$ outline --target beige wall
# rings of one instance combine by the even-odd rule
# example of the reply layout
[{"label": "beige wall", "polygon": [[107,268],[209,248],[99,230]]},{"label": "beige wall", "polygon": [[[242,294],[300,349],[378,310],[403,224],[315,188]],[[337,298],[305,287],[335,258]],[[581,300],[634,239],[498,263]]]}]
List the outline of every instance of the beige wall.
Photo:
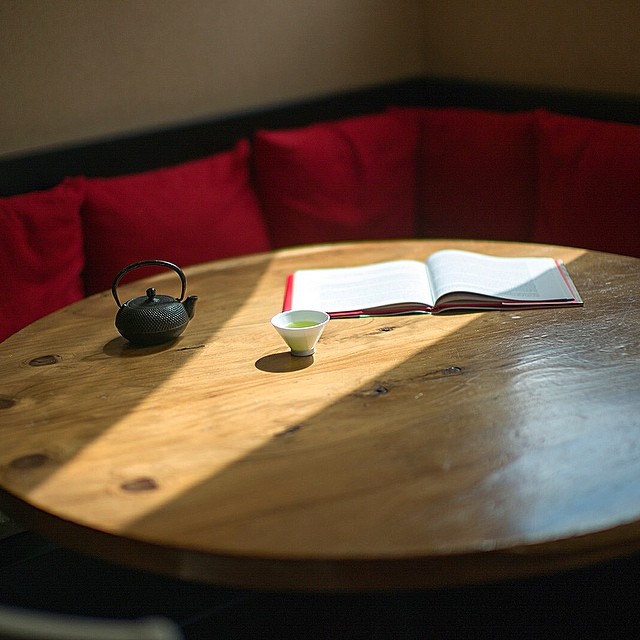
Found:
[{"label": "beige wall", "polygon": [[450,0],[446,2],[426,1],[424,69],[426,73],[455,77],[492,80],[537,86],[617,92],[640,96],[640,2],[636,0],[481,0],[477,2],[466,0]]},{"label": "beige wall", "polygon": [[191,0],[0,0],[0,155],[95,138],[216,115],[265,104],[298,99],[427,73],[443,76],[572,88],[620,91],[640,96],[640,2],[634,0],[591,2],[584,0],[485,0],[477,2],[462,0]]},{"label": "beige wall", "polygon": [[421,0],[0,0],[0,154],[30,148],[189,120],[260,105],[328,93],[345,88],[379,83],[420,73],[422,68],[422,24],[423,6]]}]

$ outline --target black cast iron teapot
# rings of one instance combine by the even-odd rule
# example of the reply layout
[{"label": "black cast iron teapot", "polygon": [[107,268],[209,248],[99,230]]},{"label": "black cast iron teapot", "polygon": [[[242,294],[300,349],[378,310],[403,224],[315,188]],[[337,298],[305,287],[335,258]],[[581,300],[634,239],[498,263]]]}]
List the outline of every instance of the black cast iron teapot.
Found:
[{"label": "black cast iron teapot", "polygon": [[[183,300],[186,289],[186,277],[182,270],[173,263],[162,260],[147,260],[134,263],[121,270],[116,276],[112,285],[112,294],[119,308],[115,320],[115,325],[120,334],[134,345],[144,346],[161,344],[173,340],[183,332],[194,313],[197,296],[192,295]],[[122,277],[129,272],[143,266],[158,266],[170,268],[180,276],[182,286],[180,298],[157,294],[155,288],[146,289],[146,296],[136,297],[121,304],[118,296],[117,287]]]}]

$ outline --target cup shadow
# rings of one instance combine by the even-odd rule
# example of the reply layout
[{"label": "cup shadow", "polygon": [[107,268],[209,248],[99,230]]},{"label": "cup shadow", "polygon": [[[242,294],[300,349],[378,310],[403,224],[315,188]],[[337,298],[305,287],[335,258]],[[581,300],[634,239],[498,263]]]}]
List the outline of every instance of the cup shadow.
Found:
[{"label": "cup shadow", "polygon": [[255,363],[255,367],[260,370],[269,373],[288,373],[305,369],[311,366],[314,362],[314,356],[293,356],[289,351],[269,355],[259,358]]}]

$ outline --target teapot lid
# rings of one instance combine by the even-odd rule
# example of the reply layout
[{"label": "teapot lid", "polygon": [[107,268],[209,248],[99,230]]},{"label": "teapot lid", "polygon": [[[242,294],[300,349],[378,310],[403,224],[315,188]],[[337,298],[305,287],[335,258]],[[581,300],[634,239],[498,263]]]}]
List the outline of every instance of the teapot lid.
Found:
[{"label": "teapot lid", "polygon": [[173,297],[165,295],[157,295],[155,288],[151,287],[146,290],[146,296],[137,297],[125,302],[125,305],[131,308],[141,309],[154,307],[160,304],[175,303],[180,301]]}]

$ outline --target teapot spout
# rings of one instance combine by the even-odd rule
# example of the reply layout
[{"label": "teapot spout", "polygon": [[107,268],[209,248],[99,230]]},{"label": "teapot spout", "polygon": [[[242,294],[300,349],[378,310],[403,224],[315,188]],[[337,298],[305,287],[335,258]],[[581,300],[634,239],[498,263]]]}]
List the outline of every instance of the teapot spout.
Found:
[{"label": "teapot spout", "polygon": [[190,295],[184,300],[183,304],[186,311],[190,320],[193,318],[195,310],[195,306],[199,296],[194,295]]}]

